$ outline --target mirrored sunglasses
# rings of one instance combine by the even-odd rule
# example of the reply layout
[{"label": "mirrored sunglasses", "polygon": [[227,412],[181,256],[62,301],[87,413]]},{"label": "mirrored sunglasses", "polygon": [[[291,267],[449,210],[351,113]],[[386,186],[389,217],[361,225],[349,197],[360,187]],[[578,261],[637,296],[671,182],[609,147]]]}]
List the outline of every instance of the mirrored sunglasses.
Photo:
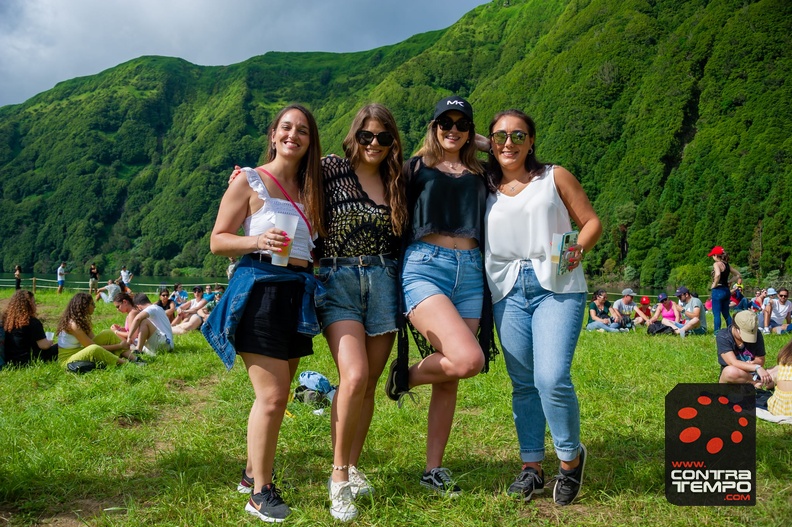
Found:
[{"label": "mirrored sunglasses", "polygon": [[490,136],[495,143],[501,145],[505,144],[508,138],[511,138],[512,143],[516,145],[524,144],[528,136],[527,132],[520,131],[516,131],[509,133],[502,131],[498,131],[491,134]]}]

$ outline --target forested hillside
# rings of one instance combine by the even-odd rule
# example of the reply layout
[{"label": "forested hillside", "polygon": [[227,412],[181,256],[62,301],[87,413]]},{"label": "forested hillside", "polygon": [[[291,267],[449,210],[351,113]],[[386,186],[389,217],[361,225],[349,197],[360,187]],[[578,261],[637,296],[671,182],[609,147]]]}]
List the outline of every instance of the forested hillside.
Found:
[{"label": "forested hillside", "polygon": [[0,248],[4,272],[20,263],[27,271],[52,272],[61,260],[83,272],[91,261],[116,268],[124,262],[139,274],[179,274],[193,269],[219,274],[226,262],[208,253],[208,235],[232,165],[262,162],[262,138],[271,117],[283,104],[298,100],[313,110],[319,122],[324,152],[337,152],[355,110],[364,102],[379,101],[393,109],[410,150],[422,137],[436,99],[453,92],[468,97],[475,107],[478,130],[484,130],[495,111],[517,106],[537,119],[539,158],[566,166],[580,178],[605,226],[603,239],[585,261],[589,274],[658,288],[682,281],[696,286],[706,279],[709,247],[724,244],[736,264],[756,276],[792,270],[792,230],[788,227],[792,190],[792,3],[785,0],[496,0],[473,10],[447,30],[418,35],[400,44],[354,54],[304,53],[269,53],[229,67],[200,67],[175,58],[143,57],[90,77],[69,80],[23,104],[0,108]]}]

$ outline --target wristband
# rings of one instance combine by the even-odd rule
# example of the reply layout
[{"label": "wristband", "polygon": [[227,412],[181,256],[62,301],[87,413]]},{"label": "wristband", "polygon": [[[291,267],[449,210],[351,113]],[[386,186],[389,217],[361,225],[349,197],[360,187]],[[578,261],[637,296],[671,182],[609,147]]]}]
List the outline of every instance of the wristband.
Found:
[{"label": "wristband", "polygon": [[759,369],[763,367],[761,365],[757,365],[755,369],[755,372],[758,373]]}]

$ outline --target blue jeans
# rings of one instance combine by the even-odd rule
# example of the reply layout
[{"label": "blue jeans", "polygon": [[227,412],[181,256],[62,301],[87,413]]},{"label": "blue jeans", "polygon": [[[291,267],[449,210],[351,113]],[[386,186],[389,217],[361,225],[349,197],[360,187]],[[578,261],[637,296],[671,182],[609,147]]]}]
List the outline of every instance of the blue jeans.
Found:
[{"label": "blue jeans", "polygon": [[608,332],[618,332],[620,327],[619,323],[615,322],[608,324],[598,321],[593,321],[586,325],[586,330],[591,331],[602,329]]},{"label": "blue jeans", "polygon": [[584,315],[586,292],[558,294],[543,289],[537,279],[530,261],[522,261],[520,273],[513,289],[505,298],[494,304],[494,315],[507,369],[512,382],[512,399],[513,415],[523,462],[541,462],[545,454],[544,442],[546,423],[549,425],[558,459],[566,462],[573,461],[578,456],[580,444],[580,417],[578,401],[571,378],[571,366]]},{"label": "blue jeans", "polygon": [[714,319],[714,332],[717,333],[721,326],[721,314],[726,322],[727,327],[732,324],[732,318],[729,311],[730,292],[727,286],[719,286],[711,290],[712,300],[712,308]]}]

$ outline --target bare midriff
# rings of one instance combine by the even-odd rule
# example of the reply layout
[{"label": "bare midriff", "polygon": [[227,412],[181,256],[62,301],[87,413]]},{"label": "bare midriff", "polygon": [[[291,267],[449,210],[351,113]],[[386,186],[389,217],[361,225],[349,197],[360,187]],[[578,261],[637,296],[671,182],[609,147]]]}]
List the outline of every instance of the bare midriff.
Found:
[{"label": "bare midriff", "polygon": [[478,241],[474,238],[466,238],[437,234],[429,234],[421,238],[423,242],[449,249],[468,250],[473,249],[478,247]]}]

